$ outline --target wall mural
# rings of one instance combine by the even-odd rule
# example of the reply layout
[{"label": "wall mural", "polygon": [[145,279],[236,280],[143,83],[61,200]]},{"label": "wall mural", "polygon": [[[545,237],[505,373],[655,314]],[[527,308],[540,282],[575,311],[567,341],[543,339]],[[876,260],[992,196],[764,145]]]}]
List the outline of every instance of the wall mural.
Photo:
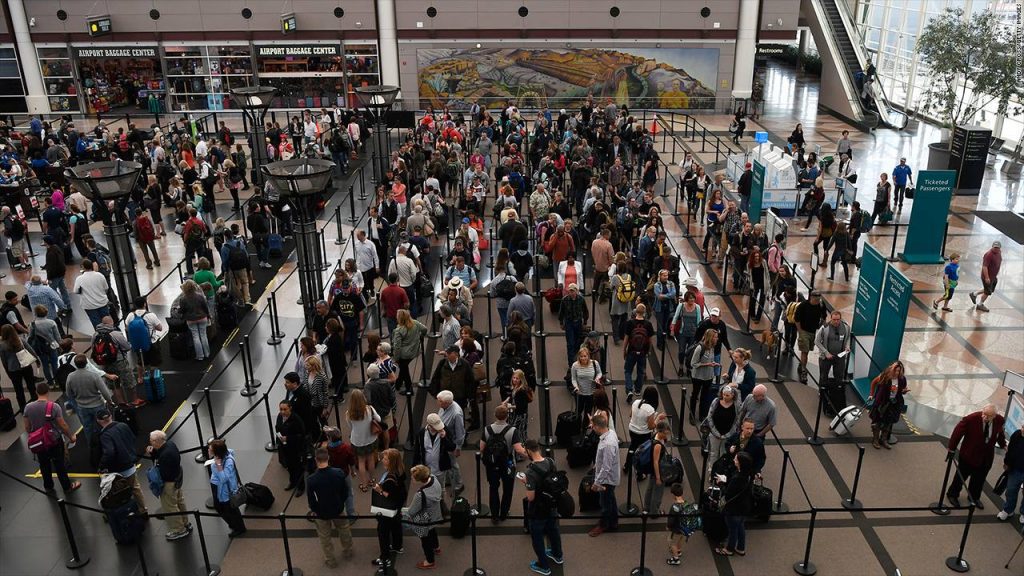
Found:
[{"label": "wall mural", "polygon": [[613,49],[591,48],[536,49],[495,48],[491,49],[419,49],[417,53],[420,106],[464,108],[474,99],[483,104],[512,97],[520,107],[577,107],[590,93],[601,103],[610,98],[619,105],[635,108],[713,108],[718,75],[719,52],[718,48],[631,48]]}]

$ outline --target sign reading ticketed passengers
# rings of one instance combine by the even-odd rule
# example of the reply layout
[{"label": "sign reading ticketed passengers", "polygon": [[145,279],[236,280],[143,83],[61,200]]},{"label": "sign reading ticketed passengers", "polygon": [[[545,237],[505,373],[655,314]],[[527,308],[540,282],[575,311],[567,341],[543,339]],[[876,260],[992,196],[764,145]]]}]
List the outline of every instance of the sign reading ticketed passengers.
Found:
[{"label": "sign reading ticketed passengers", "polygon": [[336,57],[341,55],[341,46],[336,44],[285,45],[274,45],[256,46],[257,57],[312,57],[317,56]]},{"label": "sign reading ticketed passengers", "polygon": [[153,46],[112,46],[108,47],[79,47],[75,48],[75,54],[79,59],[86,58],[154,58],[158,57],[157,47]]}]

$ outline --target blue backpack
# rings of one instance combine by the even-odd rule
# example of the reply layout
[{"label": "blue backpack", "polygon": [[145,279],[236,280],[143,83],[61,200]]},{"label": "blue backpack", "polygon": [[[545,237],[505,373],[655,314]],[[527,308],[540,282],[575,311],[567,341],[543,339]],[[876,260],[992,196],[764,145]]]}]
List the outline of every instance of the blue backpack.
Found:
[{"label": "blue backpack", "polygon": [[634,456],[635,467],[638,474],[653,474],[653,439],[648,439],[635,451]]},{"label": "blue backpack", "polygon": [[128,323],[127,328],[127,336],[132,349],[136,351],[148,352],[150,350],[152,343],[149,329],[143,317],[136,314]]}]

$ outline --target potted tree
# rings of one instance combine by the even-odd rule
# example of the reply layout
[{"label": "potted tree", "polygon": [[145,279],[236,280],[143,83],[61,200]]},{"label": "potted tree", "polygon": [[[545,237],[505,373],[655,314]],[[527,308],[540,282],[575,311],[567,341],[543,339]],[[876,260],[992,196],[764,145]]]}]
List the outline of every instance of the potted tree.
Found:
[{"label": "potted tree", "polygon": [[973,124],[976,116],[987,105],[996,102],[999,114],[1020,114],[1020,105],[1011,107],[1010,100],[1015,94],[1019,101],[1024,95],[1021,83],[1013,81],[1019,73],[1016,66],[1012,26],[1003,24],[998,16],[989,10],[965,16],[964,9],[947,9],[927,23],[917,40],[916,50],[931,80],[924,92],[920,106],[921,111],[939,120],[943,129],[943,141],[929,145],[929,167],[945,169],[948,165],[952,141],[947,135],[958,126]]}]

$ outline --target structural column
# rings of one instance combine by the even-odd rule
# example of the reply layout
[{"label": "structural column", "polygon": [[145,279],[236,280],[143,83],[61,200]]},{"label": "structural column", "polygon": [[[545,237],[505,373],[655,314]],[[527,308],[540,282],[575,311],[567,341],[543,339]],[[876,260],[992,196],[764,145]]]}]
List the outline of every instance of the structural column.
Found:
[{"label": "structural column", "polygon": [[30,114],[40,114],[49,112],[49,107],[43,80],[24,7],[24,0],[7,0],[7,5],[10,15],[18,54],[20,58],[23,77],[27,88],[26,93],[27,109]]},{"label": "structural column", "polygon": [[378,50],[382,85],[400,86],[399,69],[399,62],[395,8],[395,0],[376,0],[377,29],[378,39]]},{"label": "structural column", "polygon": [[740,0],[739,22],[736,39],[732,97],[745,99],[750,98],[752,91],[756,44],[756,37],[758,25],[759,0]]}]

